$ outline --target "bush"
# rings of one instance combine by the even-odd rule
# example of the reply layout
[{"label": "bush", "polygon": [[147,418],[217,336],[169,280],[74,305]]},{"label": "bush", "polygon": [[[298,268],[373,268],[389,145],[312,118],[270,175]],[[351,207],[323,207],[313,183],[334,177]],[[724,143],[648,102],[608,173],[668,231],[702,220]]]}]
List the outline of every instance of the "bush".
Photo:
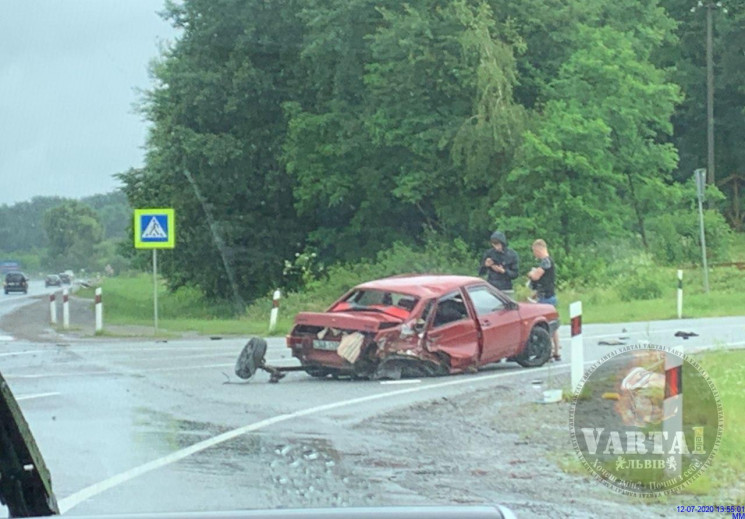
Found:
[{"label": "bush", "polygon": [[641,270],[621,276],[618,280],[616,286],[616,290],[621,301],[644,300],[657,299],[662,297],[664,286],[663,282],[657,277],[652,269],[639,269]]},{"label": "bush", "polygon": [[[649,219],[647,225],[650,248],[656,259],[665,264],[672,265],[693,264],[701,263],[700,225],[698,214],[695,210],[678,210]],[[716,261],[729,259],[729,251],[732,241],[733,234],[725,219],[719,212],[712,210],[706,210],[704,214],[705,235],[707,248],[707,258]]]},{"label": "bush", "polygon": [[624,273],[633,269],[640,263],[651,264],[651,260],[643,257],[642,246],[639,239],[625,238],[608,238],[594,244],[576,248],[569,254],[559,248],[552,252],[557,264],[557,281],[560,289],[583,287],[597,287],[610,286],[615,278]]}]

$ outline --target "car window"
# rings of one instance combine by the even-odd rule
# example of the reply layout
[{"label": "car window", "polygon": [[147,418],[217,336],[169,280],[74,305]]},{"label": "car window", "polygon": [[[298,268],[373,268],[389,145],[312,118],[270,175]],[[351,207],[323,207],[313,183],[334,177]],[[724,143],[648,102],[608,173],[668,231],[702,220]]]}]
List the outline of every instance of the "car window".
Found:
[{"label": "car window", "polygon": [[418,303],[419,299],[411,295],[381,290],[355,290],[342,301],[333,306],[332,311],[378,311],[404,318],[409,316],[411,312]]},{"label": "car window", "polygon": [[473,287],[468,289],[468,293],[474,306],[475,311],[479,316],[500,310],[504,308],[504,304],[497,296],[492,293],[485,287]]},{"label": "car window", "polygon": [[461,293],[452,293],[438,300],[437,307],[433,323],[433,327],[441,326],[453,322],[468,318],[468,312]]}]

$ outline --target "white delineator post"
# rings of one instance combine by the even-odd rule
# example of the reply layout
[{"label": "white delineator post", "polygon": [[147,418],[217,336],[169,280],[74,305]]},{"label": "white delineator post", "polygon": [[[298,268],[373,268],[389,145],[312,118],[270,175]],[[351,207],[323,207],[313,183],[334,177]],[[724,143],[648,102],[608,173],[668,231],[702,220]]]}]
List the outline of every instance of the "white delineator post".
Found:
[{"label": "white delineator post", "polygon": [[583,344],[582,331],[582,305],[581,301],[577,301],[570,304],[570,318],[571,340],[571,380],[572,392],[579,392],[579,385],[583,377],[584,373]]},{"label": "white delineator post", "polygon": [[678,319],[682,319],[683,292],[683,281],[682,283],[683,271],[678,269],[677,274],[678,279],[677,302],[677,311]]},{"label": "white delineator post", "polygon": [[50,320],[51,324],[56,325],[57,323],[57,315],[55,299],[55,294],[53,293],[49,295],[50,309]]},{"label": "white delineator post", "polygon": [[681,466],[682,458],[680,449],[676,449],[671,453],[667,446],[671,445],[678,434],[682,433],[683,427],[682,358],[682,351],[675,349],[675,353],[665,352],[665,389],[663,405],[663,438],[665,438],[666,445],[663,449],[665,453],[665,475],[667,479],[678,477],[682,474]]},{"label": "white delineator post", "polygon": [[69,329],[69,298],[68,289],[64,288],[63,291],[63,329]]},{"label": "white delineator post", "polygon": [[272,332],[275,330],[278,318],[279,302],[281,295],[280,290],[278,289],[273,292],[273,302],[271,311],[270,316],[270,320],[269,331]]},{"label": "white delineator post", "polygon": [[103,329],[103,317],[102,294],[102,290],[100,287],[95,289],[95,331],[100,333]]}]

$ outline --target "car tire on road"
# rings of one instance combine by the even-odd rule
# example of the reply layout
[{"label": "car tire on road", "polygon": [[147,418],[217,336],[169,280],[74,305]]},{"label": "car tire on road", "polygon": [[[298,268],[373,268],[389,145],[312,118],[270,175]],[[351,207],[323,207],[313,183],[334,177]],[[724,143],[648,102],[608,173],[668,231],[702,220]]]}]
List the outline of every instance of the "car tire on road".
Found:
[{"label": "car tire on road", "polygon": [[522,367],[537,367],[546,363],[550,357],[552,349],[552,340],[548,331],[544,327],[537,326],[532,329],[523,353],[515,359]]},{"label": "car tire on road", "polygon": [[241,352],[235,366],[235,374],[242,379],[250,379],[259,367],[263,365],[264,359],[267,349],[267,344],[265,340],[261,338],[255,337],[250,339]]}]

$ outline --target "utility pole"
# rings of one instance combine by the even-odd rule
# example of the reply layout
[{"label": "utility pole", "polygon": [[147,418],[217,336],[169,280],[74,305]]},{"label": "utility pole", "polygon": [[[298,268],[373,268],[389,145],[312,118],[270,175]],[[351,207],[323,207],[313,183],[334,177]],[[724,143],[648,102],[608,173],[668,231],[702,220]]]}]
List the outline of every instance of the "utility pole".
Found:
[{"label": "utility pole", "polygon": [[706,23],[706,28],[707,32],[706,37],[707,85],[707,183],[711,185],[715,184],[714,144],[714,82],[713,59],[712,11],[715,6],[710,0],[706,6],[707,10]]},{"label": "utility pole", "polygon": [[692,14],[705,7],[706,9],[706,49],[707,95],[706,95],[707,107],[707,184],[714,185],[716,181],[715,169],[714,138],[714,71],[713,48],[713,13],[714,9],[721,9],[724,14],[728,13],[727,9],[723,5],[721,1],[707,0],[705,4],[702,0],[698,0],[697,5],[691,8]]},{"label": "utility pole", "polygon": [[702,251],[702,260],[704,287],[705,293],[709,294],[709,287],[708,270],[706,250],[705,232],[703,208],[703,202],[705,195],[705,179],[706,171],[703,169],[695,169],[694,174],[696,183],[700,225],[700,236]]}]

